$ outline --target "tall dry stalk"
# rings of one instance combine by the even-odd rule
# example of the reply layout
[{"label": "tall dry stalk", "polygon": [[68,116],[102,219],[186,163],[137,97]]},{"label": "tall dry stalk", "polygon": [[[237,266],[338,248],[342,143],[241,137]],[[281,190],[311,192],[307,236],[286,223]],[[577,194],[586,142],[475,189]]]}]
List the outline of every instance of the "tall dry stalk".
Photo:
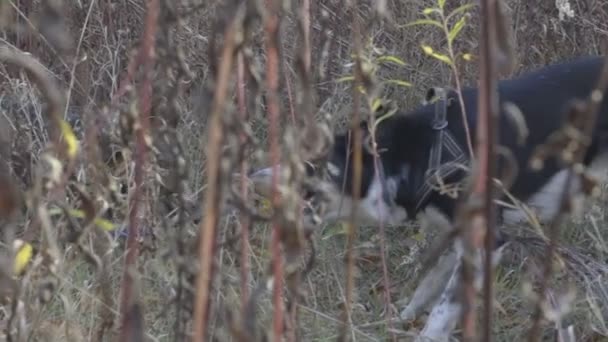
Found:
[{"label": "tall dry stalk", "polygon": [[224,40],[224,45],[219,61],[220,65],[215,86],[215,90],[210,115],[208,132],[209,136],[207,146],[207,189],[205,196],[204,208],[203,213],[204,217],[201,223],[198,252],[200,264],[196,282],[196,298],[194,306],[194,332],[192,341],[204,341],[208,322],[208,311],[210,307],[210,292],[214,272],[213,265],[215,253],[215,241],[221,197],[220,178],[220,164],[224,132],[221,116],[225,106],[236,44],[236,38],[243,14],[244,6],[238,6],[237,11],[225,29]]},{"label": "tall dry stalk", "polygon": [[[266,80],[269,127],[269,141],[270,157],[272,166],[271,193],[272,204],[276,208],[280,206],[280,199],[278,189],[278,183],[280,155],[278,134],[279,114],[279,100],[278,96],[279,80],[279,56],[278,52],[279,44],[279,18],[278,13],[280,6],[279,0],[267,0],[266,5],[267,13],[264,25],[265,31],[266,66]],[[283,280],[283,274],[281,252],[280,248],[281,236],[281,226],[277,220],[273,219],[272,226],[271,249],[273,273],[273,335],[275,341],[280,341],[283,329],[283,306],[282,302]]]},{"label": "tall dry stalk", "polygon": [[[297,16],[298,31],[298,35],[303,41],[301,45],[296,49],[296,76],[299,76],[299,84],[301,88],[296,96],[297,106],[297,110],[294,110],[292,97],[289,86],[289,81],[287,77],[287,70],[285,70],[287,88],[292,120],[292,125],[303,125],[305,132],[310,133],[314,128],[315,123],[312,108],[313,108],[310,66],[311,51],[310,48],[310,5],[309,0],[303,0]],[[298,330],[299,329],[298,322],[298,287],[301,281],[302,275],[302,271],[288,272],[286,276],[287,287],[291,293],[289,305],[289,322],[288,341],[299,341]],[[304,205],[300,205],[296,214],[296,222],[301,222]],[[302,235],[301,234],[301,229],[308,230],[309,227],[296,227],[297,240],[300,240],[297,244],[301,244]],[[306,134],[298,137],[298,145],[301,150],[307,143],[302,144],[302,140],[307,138]],[[312,251],[310,260],[314,260],[314,247],[311,246]],[[286,260],[294,259],[288,255]],[[285,240],[293,240],[286,236]],[[311,239],[308,243],[312,243]],[[304,273],[309,272],[305,270]]]},{"label": "tall dry stalk", "polygon": [[134,305],[133,296],[133,273],[135,269],[139,251],[137,238],[140,222],[140,206],[142,198],[148,148],[148,141],[150,137],[149,122],[152,97],[152,73],[154,65],[154,48],[160,5],[158,0],[149,0],[148,3],[141,46],[137,58],[143,66],[142,82],[138,94],[139,111],[138,116],[139,126],[136,130],[136,142],[134,178],[135,186],[132,198],[129,215],[129,224],[122,284],[121,313],[122,319],[120,341],[128,341],[128,336],[133,336],[134,331],[137,327],[132,326],[133,320],[130,314]]}]

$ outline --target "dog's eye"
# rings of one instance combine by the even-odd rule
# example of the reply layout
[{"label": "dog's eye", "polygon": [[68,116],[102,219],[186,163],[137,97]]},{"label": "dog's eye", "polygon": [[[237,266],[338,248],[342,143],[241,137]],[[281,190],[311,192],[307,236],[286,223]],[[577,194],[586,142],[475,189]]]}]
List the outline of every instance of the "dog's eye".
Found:
[{"label": "dog's eye", "polygon": [[316,169],[315,165],[310,162],[306,162],[308,161],[304,162],[304,165],[306,176],[310,177],[314,175],[316,171]]},{"label": "dog's eye", "polygon": [[303,196],[306,201],[308,201],[315,197],[316,193],[315,191],[308,189],[309,190],[305,190],[304,195],[305,196]]}]

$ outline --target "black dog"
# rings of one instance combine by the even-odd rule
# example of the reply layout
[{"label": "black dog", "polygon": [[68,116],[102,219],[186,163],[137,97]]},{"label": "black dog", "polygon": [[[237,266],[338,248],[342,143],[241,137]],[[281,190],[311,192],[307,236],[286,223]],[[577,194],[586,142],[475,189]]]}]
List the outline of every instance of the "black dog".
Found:
[{"label": "black dog", "polygon": [[[422,210],[432,205],[452,220],[458,199],[444,193],[437,188],[434,175],[439,175],[445,184],[452,184],[463,180],[467,173],[461,166],[468,166],[469,157],[461,107],[456,92],[448,91],[441,104],[426,104],[406,114],[393,114],[378,125],[375,135],[379,159],[377,164],[369,148],[363,148],[361,199],[356,210],[361,222],[396,225],[413,218]],[[547,160],[539,171],[530,168],[530,159],[536,147],[546,142],[550,135],[560,129],[564,123],[568,101],[575,99],[587,99],[593,91],[603,67],[604,57],[586,57],[545,67],[510,80],[501,80],[498,85],[501,111],[498,125],[499,145],[509,150],[519,169],[508,190],[516,198],[524,202],[544,221],[556,213],[566,174],[564,166],[553,159]],[[321,183],[325,187],[323,207],[318,213],[325,222],[350,218],[353,167],[351,131],[334,137],[334,146],[323,168],[327,171],[328,181]],[[457,263],[453,257],[443,264],[443,294],[432,313],[423,332],[424,336],[442,340],[447,338],[457,322],[460,306],[453,299],[457,283]],[[583,160],[584,165],[594,164],[608,151],[608,101],[604,98],[601,103],[591,143]],[[476,88],[464,88],[462,94],[471,141],[475,141],[478,93]],[[411,318],[419,313],[422,306],[435,299],[440,290],[421,285],[409,305],[402,314],[402,318]],[[509,208],[501,210],[500,219],[506,223],[512,223],[525,218],[521,210]],[[256,171],[250,176],[255,185],[267,185],[271,175],[271,168]],[[498,160],[499,176],[506,170],[505,160]],[[508,108],[514,105],[522,115],[519,119]],[[422,283],[438,285],[437,281],[427,277]],[[370,135],[367,127],[362,124],[364,140]],[[445,111],[445,121],[437,112]],[[572,191],[581,185],[574,181]],[[510,203],[504,195],[502,201]]]}]

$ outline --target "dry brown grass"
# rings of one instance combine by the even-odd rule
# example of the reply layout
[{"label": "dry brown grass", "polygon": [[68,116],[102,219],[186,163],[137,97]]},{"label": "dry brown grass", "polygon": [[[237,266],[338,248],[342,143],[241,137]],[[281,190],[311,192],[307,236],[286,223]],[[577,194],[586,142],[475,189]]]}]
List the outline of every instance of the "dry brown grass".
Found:
[{"label": "dry brown grass", "polygon": [[[35,203],[29,203],[18,216],[2,222],[3,226],[47,253],[53,240],[57,244],[54,256],[37,255],[28,273],[15,281],[23,308],[14,321],[8,322],[17,307],[7,304],[0,307],[1,327],[12,324],[42,341],[80,340],[117,339],[119,302],[128,211],[126,189],[133,186],[132,125],[122,123],[137,95],[120,85],[140,43],[146,1],[49,1],[59,7],[46,11],[42,1],[9,0],[0,4],[3,29],[0,45],[31,53],[47,71],[68,100],[64,116],[74,126],[80,140],[90,143],[76,161],[70,184],[81,184],[97,208],[112,208],[103,215],[121,229],[110,239],[92,228],[72,241],[73,233],[87,226],[55,212],[48,223],[53,236],[42,235]],[[171,341],[185,339],[181,333],[191,331],[197,225],[178,208],[186,207],[197,218],[207,172],[203,150],[207,137],[206,127],[218,65],[213,59],[222,46],[214,46],[216,19],[229,16],[216,0],[204,2],[162,0],[153,88],[153,139],[158,144],[148,167],[149,175],[145,182],[142,244],[133,299],[141,307],[146,340]],[[357,238],[352,336],[358,341],[378,341],[390,338],[383,320],[384,300],[379,240],[385,239],[393,314],[397,313],[417,283],[421,257],[434,233],[415,225],[387,230],[381,237],[376,227],[362,227]],[[577,293],[565,318],[581,341],[608,340],[608,240],[606,199],[599,199],[580,220],[563,224],[559,251],[565,263],[550,289],[560,296],[570,287]],[[575,16],[561,21],[554,1],[509,0],[507,4],[514,30],[517,63],[515,73],[576,55],[597,54],[608,31],[608,2],[569,0]],[[385,64],[376,77],[411,82],[413,87],[388,86],[381,90],[404,110],[417,105],[428,86],[453,84],[453,76],[447,66],[421,53],[421,42],[443,49],[446,41],[440,31],[426,27],[398,27],[419,18],[433,0],[388,1],[389,20],[380,25],[362,22],[375,47],[408,63],[404,66]],[[10,156],[1,151],[0,158],[9,161],[11,176],[26,199],[33,200],[37,166],[52,137],[42,94],[25,74],[13,66],[0,64],[0,94],[1,124],[10,140]],[[312,1],[311,20],[313,111],[316,118],[328,116],[334,129],[343,129],[348,122],[351,99],[350,84],[335,81],[348,74],[351,50],[350,13],[341,1]],[[343,301],[345,228],[331,225],[315,232],[316,265],[301,282],[297,331],[302,341],[335,340],[339,331]],[[533,237],[516,244],[497,273],[496,292],[497,302],[493,330],[497,342],[525,338],[533,308],[528,289],[533,287],[541,265],[535,257],[544,250],[544,242]],[[238,232],[238,212],[228,212],[218,225],[219,244],[209,329],[219,340],[231,339],[231,323],[240,309],[240,243],[233,238]],[[296,52],[296,16],[290,11],[282,17],[281,65],[279,96],[283,127],[291,124],[288,88],[297,91]],[[270,254],[270,225],[256,224],[250,230],[249,292],[254,293],[266,276]],[[266,100],[249,88],[249,125],[262,146],[268,146]],[[89,202],[68,186],[61,199],[45,194],[37,199],[52,207],[82,208]],[[260,26],[253,26],[249,66],[264,76],[263,32]],[[262,292],[255,305],[256,325],[267,334],[271,333],[271,294]],[[456,51],[477,53],[477,19],[474,14],[454,46]],[[478,78],[475,62],[459,65],[464,84],[473,85]],[[269,163],[266,154],[249,158],[251,168]],[[227,112],[236,115],[235,94],[232,87]],[[179,25],[167,15],[173,2],[180,19]],[[366,1],[358,10],[368,19],[373,8]],[[520,236],[536,236],[527,229],[519,227],[509,229]],[[554,331],[552,322],[542,322],[546,340]],[[406,338],[405,327],[393,326],[395,335]],[[3,256],[11,244],[8,235],[3,236]],[[187,170],[179,170],[179,156],[187,161]],[[449,9],[457,7],[462,1],[447,1]],[[406,327],[415,333],[420,321]],[[364,51],[370,53],[372,45],[364,41]],[[1,275],[0,286],[11,288]],[[189,69],[179,71],[181,60]],[[136,67],[135,80],[142,80]],[[180,145],[179,154],[171,148]]]}]

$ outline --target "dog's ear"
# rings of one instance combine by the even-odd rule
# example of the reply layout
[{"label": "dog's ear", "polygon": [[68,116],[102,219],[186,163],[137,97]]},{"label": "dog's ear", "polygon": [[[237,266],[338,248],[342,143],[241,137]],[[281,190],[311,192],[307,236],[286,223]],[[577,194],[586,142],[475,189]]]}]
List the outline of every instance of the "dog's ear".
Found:
[{"label": "dog's ear", "polygon": [[[266,197],[270,198],[272,191],[273,168],[274,167],[270,166],[265,168],[260,169],[253,172],[248,177],[252,184],[255,192],[260,195]],[[280,174],[281,165],[277,165],[276,169]]]},{"label": "dog's ear", "polygon": [[423,101],[423,105],[431,104],[443,98],[446,102],[448,109],[457,99],[457,91],[449,87],[431,87],[426,91],[425,97]]}]

